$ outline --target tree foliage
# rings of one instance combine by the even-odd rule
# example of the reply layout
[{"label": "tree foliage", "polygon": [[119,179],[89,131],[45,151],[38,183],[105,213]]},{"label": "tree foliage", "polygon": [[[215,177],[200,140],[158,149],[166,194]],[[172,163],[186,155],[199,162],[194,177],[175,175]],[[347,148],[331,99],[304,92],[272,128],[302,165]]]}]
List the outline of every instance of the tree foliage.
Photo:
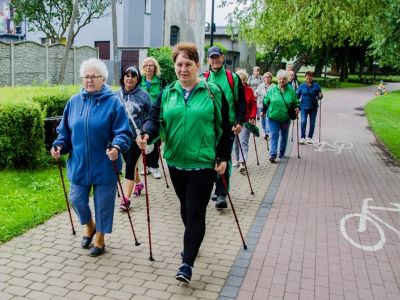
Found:
[{"label": "tree foliage", "polygon": [[174,69],[174,64],[172,58],[172,48],[168,47],[161,47],[159,48],[150,48],[148,51],[148,56],[152,56],[152,57],[156,58],[160,66],[161,76],[168,84],[176,80],[175,70]]},{"label": "tree foliage", "polygon": [[381,59],[382,64],[400,65],[399,53],[400,33],[400,2],[396,0],[339,0],[333,1],[325,0],[220,0],[222,6],[232,3],[236,5],[234,10],[228,17],[230,26],[237,29],[239,37],[268,51],[273,51],[278,46],[291,49],[289,58],[299,54],[306,48],[309,53],[323,49],[356,46],[364,46],[371,43],[371,52],[377,59]]},{"label": "tree foliage", "polygon": [[[71,20],[73,8],[73,0],[12,0],[13,7],[15,8],[15,15],[14,20],[17,24],[25,18],[30,24],[29,31],[40,31],[44,33],[48,39],[54,42],[60,41],[65,35],[69,27]],[[111,5],[111,0],[85,0],[83,1],[79,1],[79,9],[77,17],[75,21],[73,41],[80,30],[80,29],[90,23],[93,19],[98,19],[106,15],[106,9]]]}]

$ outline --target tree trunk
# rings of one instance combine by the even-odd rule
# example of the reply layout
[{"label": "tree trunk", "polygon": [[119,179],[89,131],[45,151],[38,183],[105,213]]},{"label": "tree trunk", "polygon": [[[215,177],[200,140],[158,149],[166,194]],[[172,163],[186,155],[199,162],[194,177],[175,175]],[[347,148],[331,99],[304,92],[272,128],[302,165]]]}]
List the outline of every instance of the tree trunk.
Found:
[{"label": "tree trunk", "polygon": [[317,63],[316,64],[314,72],[314,77],[321,77],[322,73],[322,70],[324,66],[325,57],[321,56],[319,57],[321,58],[319,58]]},{"label": "tree trunk", "polygon": [[293,70],[295,73],[299,73],[298,72],[301,68],[308,60],[309,53],[308,52],[304,52],[294,61],[293,66]]},{"label": "tree trunk", "polygon": [[113,46],[113,56],[114,76],[114,84],[117,85],[119,80],[119,74],[118,69],[119,71],[118,64],[118,41],[117,26],[116,5],[117,0],[112,0],[112,26]]},{"label": "tree trunk", "polygon": [[345,45],[344,51],[344,55],[341,61],[340,79],[341,82],[343,82],[347,80],[348,76],[348,63],[349,49],[348,42],[346,42]]},{"label": "tree trunk", "polygon": [[67,63],[68,61],[69,51],[73,43],[74,31],[74,26],[76,18],[78,14],[78,10],[79,0],[75,0],[71,17],[67,39],[67,43],[65,47],[64,55],[61,66],[58,82],[58,84],[62,84],[63,83],[66,70]]}]

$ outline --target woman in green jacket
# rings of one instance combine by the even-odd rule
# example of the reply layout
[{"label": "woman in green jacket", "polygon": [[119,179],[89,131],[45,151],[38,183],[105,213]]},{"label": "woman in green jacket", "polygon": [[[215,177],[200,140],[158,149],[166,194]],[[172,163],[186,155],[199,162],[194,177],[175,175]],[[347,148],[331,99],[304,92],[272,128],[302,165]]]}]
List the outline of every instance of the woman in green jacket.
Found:
[{"label": "woman in green jacket", "polygon": [[[161,72],[160,67],[158,62],[155,58],[150,56],[144,59],[142,66],[142,79],[140,85],[141,88],[149,93],[153,104],[155,103],[157,98],[161,91],[166,85],[165,81],[161,77]],[[157,142],[152,152],[149,153],[147,157],[147,174],[153,174],[154,179],[160,179],[161,177],[158,161],[159,161],[159,154],[158,150],[162,143]],[[140,174],[144,175],[144,169]]]},{"label": "woman in green jacket", "polygon": [[206,210],[217,174],[224,174],[232,145],[229,121],[228,104],[220,89],[215,85],[199,78],[198,73],[200,65],[199,56],[195,45],[190,43],[180,43],[175,46],[173,54],[175,70],[178,80],[167,87],[159,96],[150,113],[150,117],[146,121],[143,127],[145,134],[136,140],[140,148],[144,149],[148,141],[157,137],[161,128],[161,136],[164,142],[164,158],[166,159],[174,189],[180,201],[180,213],[185,229],[183,241],[182,263],[176,275],[177,280],[189,283],[191,279],[194,262],[205,234],[206,224],[205,220]]},{"label": "woman in green jacket", "polygon": [[271,163],[275,162],[277,155],[278,141],[280,136],[279,158],[284,159],[287,143],[289,127],[291,120],[288,113],[288,109],[293,102],[297,115],[299,111],[299,102],[294,89],[287,84],[288,80],[288,71],[280,69],[277,74],[278,85],[275,86],[269,89],[263,101],[264,104],[262,116],[268,111],[268,118],[269,122],[271,146],[270,149],[270,157],[269,159]]}]

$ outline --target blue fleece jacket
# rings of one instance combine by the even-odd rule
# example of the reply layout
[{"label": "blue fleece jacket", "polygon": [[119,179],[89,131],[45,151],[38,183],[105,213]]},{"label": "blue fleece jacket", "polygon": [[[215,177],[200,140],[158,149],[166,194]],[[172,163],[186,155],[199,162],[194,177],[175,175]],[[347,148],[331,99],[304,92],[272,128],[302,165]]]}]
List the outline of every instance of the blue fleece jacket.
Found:
[{"label": "blue fleece jacket", "polygon": [[[100,91],[90,94],[86,90],[82,89],[80,93],[72,96],[65,107],[62,120],[57,129],[58,135],[57,139],[54,141],[53,146],[58,145],[62,147],[61,153],[64,154],[68,153],[67,169],[68,179],[75,184],[89,185],[100,184],[110,184],[116,182],[116,175],[112,163],[106,154],[107,143],[110,142],[114,145],[118,145],[122,152],[126,152],[130,147],[132,135],[125,110],[116,94],[104,85]],[[117,162],[119,170],[121,169],[121,155]]]}]

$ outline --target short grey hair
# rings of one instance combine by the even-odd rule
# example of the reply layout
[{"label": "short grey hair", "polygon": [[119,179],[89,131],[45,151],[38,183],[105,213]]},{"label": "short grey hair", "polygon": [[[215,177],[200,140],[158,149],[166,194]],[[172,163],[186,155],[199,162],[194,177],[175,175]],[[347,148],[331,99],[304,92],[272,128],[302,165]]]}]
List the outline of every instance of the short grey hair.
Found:
[{"label": "short grey hair", "polygon": [[106,81],[109,75],[107,67],[104,62],[99,59],[95,58],[90,58],[88,59],[83,61],[80,66],[80,77],[84,77],[86,71],[90,69],[93,69],[97,71],[102,76],[104,81]]},{"label": "short grey hair", "polygon": [[288,79],[289,75],[288,76],[288,71],[284,70],[285,69],[282,69],[278,70],[278,71],[276,76],[278,80],[280,78],[284,78]]},{"label": "short grey hair", "polygon": [[238,69],[236,72],[236,73],[242,80],[242,76],[243,76],[245,81],[247,81],[248,77],[248,74],[245,69]]}]

